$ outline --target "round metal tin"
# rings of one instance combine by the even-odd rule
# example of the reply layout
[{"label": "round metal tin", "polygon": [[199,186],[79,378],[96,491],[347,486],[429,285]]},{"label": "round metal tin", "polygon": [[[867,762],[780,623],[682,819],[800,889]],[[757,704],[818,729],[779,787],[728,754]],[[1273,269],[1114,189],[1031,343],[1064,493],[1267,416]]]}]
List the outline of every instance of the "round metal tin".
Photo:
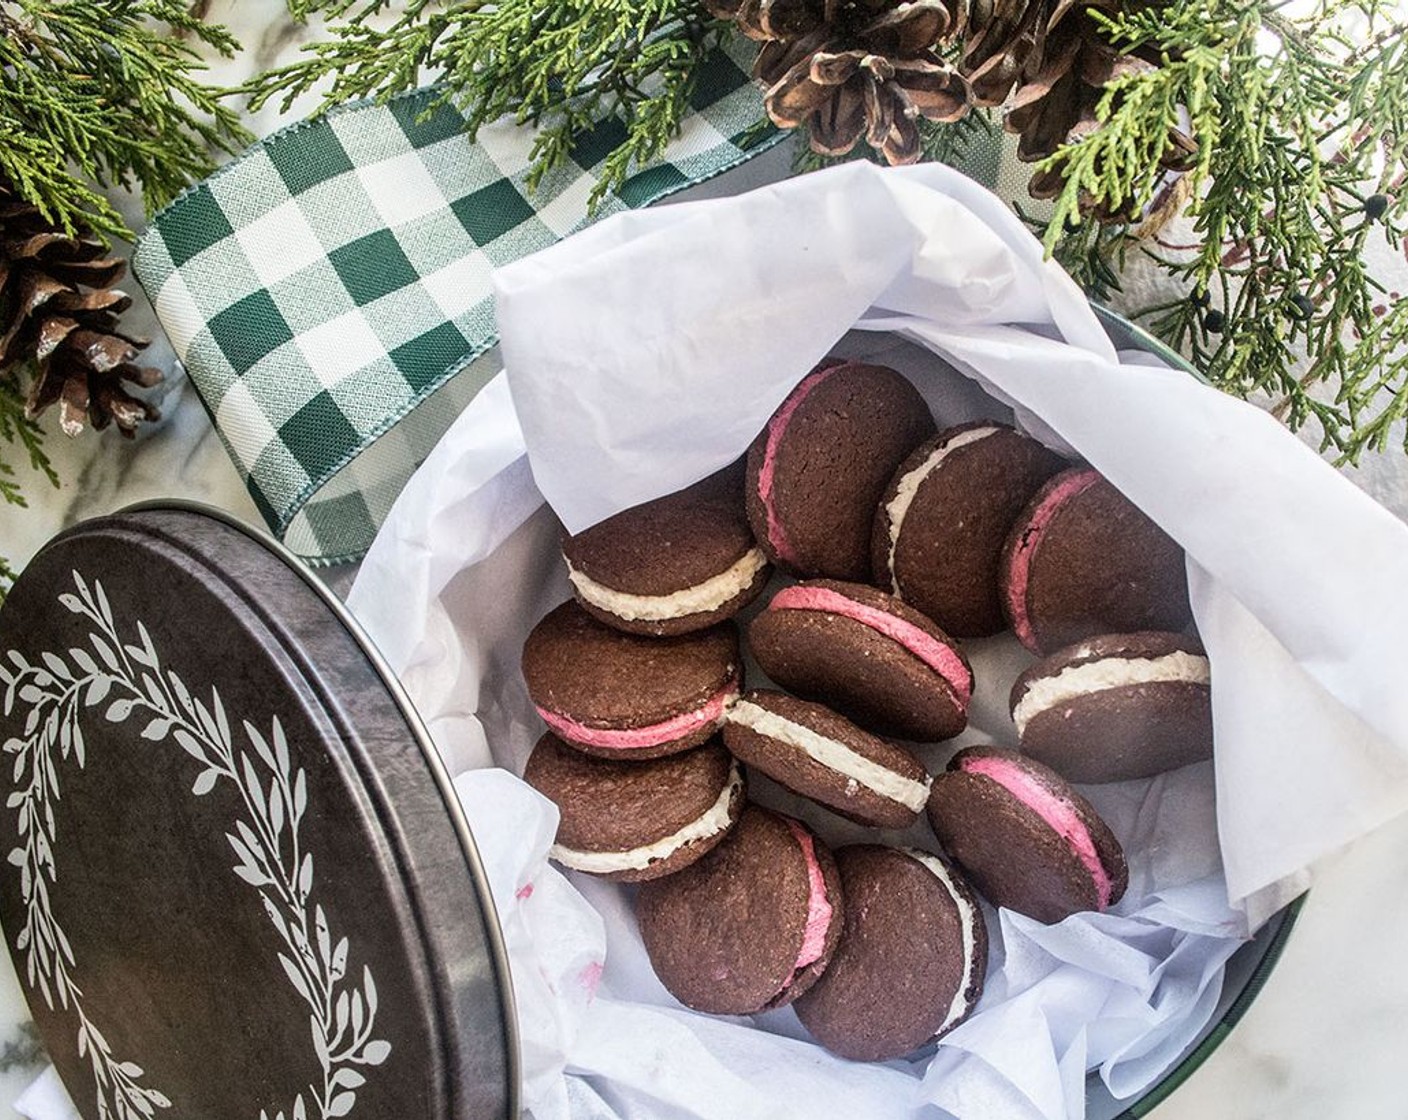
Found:
[{"label": "round metal tin", "polygon": [[[0,922],[52,1058],[84,1118],[116,1114],[119,1099],[137,1114],[287,1120],[337,1116],[517,1117],[519,1109],[519,1043],[506,951],[470,829],[436,751],[398,682],[332,592],[279,544],[215,511],[174,504],[140,507],[78,527],[52,541],[27,568],[0,614],[0,718],[5,806],[0,813]],[[1222,999],[1206,1031],[1163,1078],[1134,1100],[1114,1101],[1094,1074],[1087,1083],[1090,1120],[1139,1118],[1175,1091],[1232,1029],[1273,969],[1301,907],[1297,901],[1270,922],[1230,961]],[[1107,308],[1094,309],[1118,347],[1148,351],[1197,377],[1181,358]]]},{"label": "round metal tin", "polygon": [[0,734],[4,807],[0,814],[0,921],[50,1056],[83,1117],[159,1115],[300,1120],[342,1116],[513,1117],[518,1115],[519,1058],[508,964],[494,907],[467,823],[439,758],[399,686],[337,601],[303,566],[265,538],[207,510],[140,508],[84,524],[52,540],[26,568],[0,614]]}]

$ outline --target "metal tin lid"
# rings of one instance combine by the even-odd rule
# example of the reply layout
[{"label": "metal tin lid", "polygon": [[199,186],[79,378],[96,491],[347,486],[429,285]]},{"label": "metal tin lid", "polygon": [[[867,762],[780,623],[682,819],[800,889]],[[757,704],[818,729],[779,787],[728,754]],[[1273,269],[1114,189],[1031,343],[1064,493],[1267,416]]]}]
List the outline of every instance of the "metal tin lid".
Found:
[{"label": "metal tin lid", "polygon": [[486,880],[448,777],[395,682],[333,598],[287,554],[235,524],[191,509],[137,510],[87,523],[55,539],[29,564],[0,613],[0,732],[4,809],[0,813],[0,921],[49,1052],[83,1117],[173,1116],[299,1120],[340,1116],[454,1118],[518,1115],[518,1052],[507,960]]}]

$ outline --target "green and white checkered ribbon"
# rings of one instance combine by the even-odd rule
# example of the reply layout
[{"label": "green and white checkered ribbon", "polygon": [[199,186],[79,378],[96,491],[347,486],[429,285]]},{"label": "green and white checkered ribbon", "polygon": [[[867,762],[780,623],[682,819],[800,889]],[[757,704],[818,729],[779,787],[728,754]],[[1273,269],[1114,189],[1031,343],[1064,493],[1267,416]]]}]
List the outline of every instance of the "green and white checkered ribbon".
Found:
[{"label": "green and white checkered ribbon", "polygon": [[[135,250],[133,267],[254,500],[276,535],[311,562],[335,563],[362,555],[404,483],[471,398],[497,370],[490,273],[496,267],[547,246],[588,223],[587,199],[597,181],[595,169],[620,138],[620,126],[607,123],[581,139],[567,164],[548,174],[531,194],[525,187],[533,132],[506,122],[481,129],[475,144],[466,140],[462,115],[444,104],[428,112],[438,93],[427,88],[380,105],[361,102],[287,129],[255,146],[157,215]],[[757,132],[761,101],[746,76],[751,45],[740,42],[735,53],[719,52],[700,70],[690,118],[662,158],[637,172],[598,209],[593,219],[650,202],[726,170],[775,143],[778,134]]]}]

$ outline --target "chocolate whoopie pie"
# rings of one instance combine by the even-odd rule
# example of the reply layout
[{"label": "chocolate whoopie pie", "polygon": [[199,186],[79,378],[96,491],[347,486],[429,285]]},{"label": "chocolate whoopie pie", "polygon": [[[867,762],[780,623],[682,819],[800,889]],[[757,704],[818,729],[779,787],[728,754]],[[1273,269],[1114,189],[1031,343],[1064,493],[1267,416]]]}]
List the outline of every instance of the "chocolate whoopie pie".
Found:
[{"label": "chocolate whoopie pie", "polygon": [[737,821],[745,801],[744,780],[739,766],[717,740],[685,752],[643,762],[624,762],[590,757],[571,749],[549,731],[535,745],[525,767],[524,780],[558,805],[561,821],[549,856],[566,867],[620,881],[642,881],[670,874],[690,865],[718,844]]},{"label": "chocolate whoopie pie", "polygon": [[771,560],[794,574],[863,581],[870,577],[870,537],[875,508],[897,465],[936,429],[923,397],[903,376],[889,367],[833,360],[818,367],[791,392],[750,447],[747,456],[747,511],[754,535]]},{"label": "chocolate whoopie pie", "polygon": [[991,746],[961,749],[950,761],[946,771],[934,776],[928,808],[929,821],[946,853],[962,868],[976,889],[994,905],[1008,908],[1049,924],[1080,911],[1104,910],[1122,898],[1129,877],[1120,842],[1086,799],[1055,771],[1012,750]]},{"label": "chocolate whoopie pie", "polygon": [[625,633],[593,619],[574,599],[550,611],[530,632],[523,651],[522,670],[530,698],[551,730],[568,744],[589,754],[620,759],[649,759],[689,749],[706,741],[721,725],[725,709],[741,690],[742,669],[737,628],[731,621],[687,635],[654,638]]},{"label": "chocolate whoopie pie", "polygon": [[998,564],[1009,530],[1031,497],[1045,481],[1068,465],[1065,459],[1010,426],[991,421],[979,421],[946,429],[916,449],[896,471],[876,512],[872,540],[872,562],[875,584],[892,592],[924,614],[950,634],[962,638],[990,636],[1007,627],[998,590]]},{"label": "chocolate whoopie pie", "polygon": [[636,634],[671,635],[702,629],[732,616],[762,591],[771,570],[764,552],[756,544],[745,513],[742,460],[683,490],[621,512],[580,533],[564,536],[562,547],[576,598],[586,611],[607,624]]},{"label": "chocolate whoopie pie", "polygon": [[749,805],[723,843],[679,873],[641,885],[636,900],[636,913],[645,948],[661,983],[682,1003],[696,1010],[721,1014],[748,1014],[789,1003],[810,988],[826,967],[841,935],[842,890],[830,849],[800,822],[755,805]]},{"label": "chocolate whoopie pie", "polygon": [[930,742],[954,737],[964,729],[973,685],[972,669],[959,647],[932,621],[892,595],[867,585],[815,579],[781,589],[748,626],[749,646],[760,667],[776,683],[804,698],[825,703],[874,733]]},{"label": "chocolate whoopie pie", "polygon": [[831,709],[771,689],[750,691],[729,707],[723,730],[724,743],[736,758],[794,792],[811,799],[860,824],[888,828],[906,828],[926,806],[929,790],[929,774],[908,751],[864,731]]},{"label": "chocolate whoopie pie", "polygon": [[942,857],[914,850],[871,845],[853,845],[835,852],[846,905],[840,945],[821,979],[793,1005],[802,1024],[827,1049],[848,1059],[873,1061],[902,1057],[944,1034],[966,1018],[982,994],[987,964],[987,930],[976,899],[960,873]]},{"label": "chocolate whoopie pie", "polygon": [[1017,637],[1029,649],[1042,655],[1093,635],[1147,630],[1182,631],[1191,621],[1184,552],[1180,546],[1094,469],[1076,466],[1051,478],[1033,497],[1012,528],[1000,561],[1004,610]]},{"label": "chocolate whoopie pie", "polygon": [[1212,757],[1213,741],[1209,662],[1198,639],[1184,634],[1145,631],[1131,634],[1103,635],[1070,645],[1029,667],[1016,680],[1010,694],[1010,709],[1024,753],[1046,764],[1073,782],[1098,783],[1146,777]]}]

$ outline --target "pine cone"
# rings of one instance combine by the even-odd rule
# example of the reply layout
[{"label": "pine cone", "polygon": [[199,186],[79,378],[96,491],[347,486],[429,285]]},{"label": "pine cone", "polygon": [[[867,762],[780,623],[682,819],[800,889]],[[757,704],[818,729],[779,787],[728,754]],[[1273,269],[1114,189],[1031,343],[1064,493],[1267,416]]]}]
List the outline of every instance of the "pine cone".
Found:
[{"label": "pine cone", "polygon": [[764,105],[772,121],[782,128],[807,127],[813,150],[830,156],[848,153],[862,137],[892,164],[912,163],[921,156],[917,117],[953,122],[969,108],[968,83],[933,51],[935,44],[961,33],[967,19],[967,0],[914,0],[902,3],[871,0],[706,0],[706,5],[715,16],[734,19],[744,34],[763,43],[752,74],[764,90]]},{"label": "pine cone", "polygon": [[[1037,162],[1099,127],[1094,111],[1110,80],[1155,66],[1154,59],[1122,53],[1105,39],[1090,12],[1097,9],[1111,14],[1131,5],[1149,6],[1147,0],[978,0],[970,19],[961,68],[971,84],[974,103],[983,106],[1007,105],[1003,127],[1019,136],[1017,156],[1024,162]],[[1192,137],[1173,129],[1162,165],[1171,170],[1185,169],[1197,153]],[[1028,188],[1034,198],[1055,198],[1064,183],[1060,170],[1035,173]],[[1102,219],[1120,216],[1099,212]]]},{"label": "pine cone", "polygon": [[125,261],[106,256],[104,244],[88,236],[70,236],[54,226],[9,184],[0,181],[0,375],[16,376],[21,368],[30,364],[34,374],[26,400],[26,413],[33,419],[58,402],[61,428],[70,436],[80,433],[86,423],[99,430],[114,422],[123,435],[131,437],[141,422],[155,420],[159,414],[153,406],[129,394],[123,382],[147,389],[162,380],[158,370],[133,364],[148,342],[119,332],[118,316],[132,304],[129,296],[111,287],[124,273]]}]

